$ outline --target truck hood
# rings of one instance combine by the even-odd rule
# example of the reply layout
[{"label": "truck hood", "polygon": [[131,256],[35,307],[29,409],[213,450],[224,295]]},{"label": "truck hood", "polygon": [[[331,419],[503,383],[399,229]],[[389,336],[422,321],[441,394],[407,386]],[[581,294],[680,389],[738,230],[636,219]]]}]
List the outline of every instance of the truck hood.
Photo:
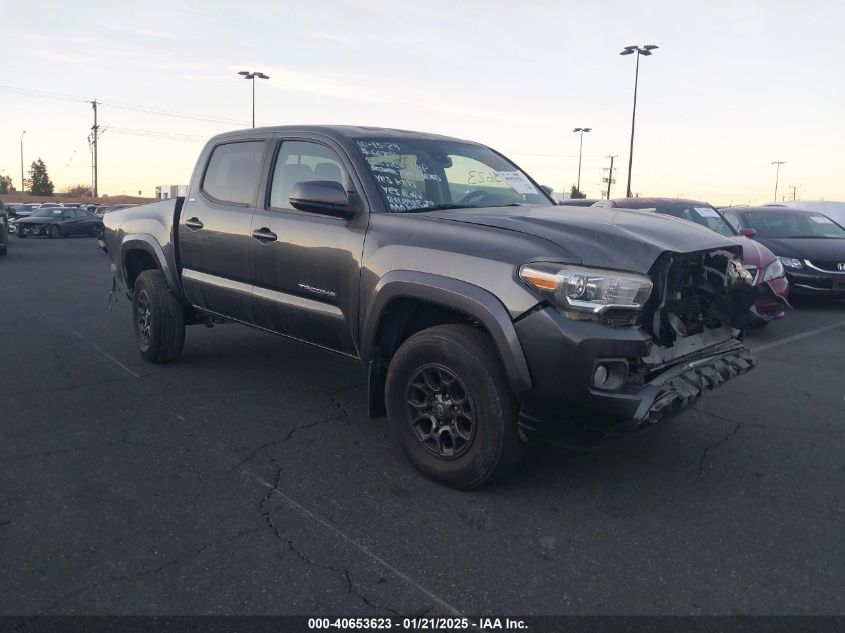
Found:
[{"label": "truck hood", "polygon": [[498,228],[535,236],[555,243],[579,259],[583,265],[647,274],[657,259],[665,252],[686,253],[724,249],[741,256],[741,245],[709,229],[684,220],[643,212],[610,208],[568,208],[564,206],[521,206],[517,207],[466,209],[427,212],[422,215],[443,220]]}]

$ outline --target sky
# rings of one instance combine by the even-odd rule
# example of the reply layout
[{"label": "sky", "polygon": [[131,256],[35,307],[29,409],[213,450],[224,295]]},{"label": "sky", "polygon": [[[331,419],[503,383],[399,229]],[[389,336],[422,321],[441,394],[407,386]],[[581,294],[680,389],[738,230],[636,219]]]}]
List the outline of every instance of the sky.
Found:
[{"label": "sky", "polygon": [[504,153],[539,182],[567,191],[578,177],[579,136],[572,128],[592,127],[584,136],[581,188],[589,197],[600,197],[610,155],[616,155],[612,197],[624,196],[631,128],[635,56],[619,56],[623,46],[655,44],[654,56],[641,58],[631,190],[641,195],[682,196],[722,204],[764,203],[774,198],[775,161],[782,161],[778,198],[795,190],[797,198],[845,200],[845,55],[841,43],[845,6],[842,1],[610,0],[606,1],[372,0],[233,2],[169,0],[165,2],[34,2],[0,0],[3,42],[0,54],[0,170],[20,186],[21,132],[25,164],[42,157],[58,190],[92,180],[87,137],[94,119],[90,99],[104,102],[99,108],[99,193],[153,196],[156,185],[187,183],[204,140],[216,133],[251,126],[251,85],[236,73],[241,70],[261,71],[271,77],[256,84],[257,125],[350,124],[403,128],[445,134],[482,142]]}]

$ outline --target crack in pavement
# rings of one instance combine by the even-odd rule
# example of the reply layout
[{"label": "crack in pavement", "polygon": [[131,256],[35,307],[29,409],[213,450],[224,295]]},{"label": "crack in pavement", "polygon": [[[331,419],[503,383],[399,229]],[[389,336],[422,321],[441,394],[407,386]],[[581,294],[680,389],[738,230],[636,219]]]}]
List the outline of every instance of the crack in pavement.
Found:
[{"label": "crack in pavement", "polygon": [[187,551],[166,562],[151,568],[132,573],[110,576],[103,580],[97,581],[64,595],[38,613],[27,619],[12,630],[18,630],[30,624],[39,618],[45,616],[67,602],[85,593],[102,586],[133,580],[153,575],[181,563],[200,556],[208,550],[222,544],[231,543],[245,536],[260,532],[263,528],[259,527],[240,531],[235,534],[210,541],[198,548]]},{"label": "crack in pavement", "polygon": [[733,430],[720,440],[704,448],[699,461],[699,474],[704,475],[704,470],[705,462],[709,453],[726,442],[738,432],[742,426],[741,423],[736,423],[735,427]]},{"label": "crack in pavement", "polygon": [[327,416],[320,420],[295,427],[288,432],[283,438],[267,442],[255,449],[251,449],[250,453],[229,471],[234,472],[257,457],[268,448],[282,444],[291,440],[295,434],[301,431],[319,426],[335,421],[344,419],[349,417],[348,411],[336,397],[340,393],[360,387],[367,383],[358,383],[353,385],[341,388],[325,395],[335,407],[336,412]]},{"label": "crack in pavement", "polygon": [[717,420],[739,425],[770,430],[792,431],[799,433],[811,433],[825,435],[831,434],[827,431],[813,429],[789,427],[790,426],[773,425],[737,420],[692,407],[691,410],[706,416],[711,417]]},{"label": "crack in pavement", "polygon": [[[377,604],[357,589],[348,569],[325,563],[316,562],[304,554],[294,543],[293,539],[283,534],[272,518],[272,510],[265,510],[266,503],[272,498],[273,494],[281,485],[282,469],[278,468],[273,486],[259,503],[258,510],[263,517],[267,526],[271,529],[278,540],[286,544],[288,549],[309,566],[318,567],[341,574],[345,581],[347,593],[356,596],[366,605],[378,611],[387,611],[397,616],[402,616],[402,614],[390,607]],[[275,463],[274,459],[270,458],[271,462]]]},{"label": "crack in pavement", "polygon": [[137,446],[147,448],[163,448],[162,446],[150,444],[124,439],[118,440],[62,449],[58,449],[37,453],[29,453],[16,456],[11,459],[25,459],[45,457],[62,454],[65,454],[94,449],[103,448],[119,445]]}]

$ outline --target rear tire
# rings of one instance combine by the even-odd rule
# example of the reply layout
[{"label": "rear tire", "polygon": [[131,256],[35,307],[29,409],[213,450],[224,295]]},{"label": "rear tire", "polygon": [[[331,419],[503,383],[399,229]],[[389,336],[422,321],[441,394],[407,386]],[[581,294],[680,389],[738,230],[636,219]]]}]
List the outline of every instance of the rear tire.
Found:
[{"label": "rear tire", "polygon": [[184,344],[185,332],[184,313],[181,305],[169,290],[163,275],[160,270],[146,270],[139,275],[133,287],[132,313],[136,340],[140,353],[145,360],[152,363],[162,363],[174,361],[180,356]]},{"label": "rear tire", "polygon": [[91,236],[97,238],[101,238],[103,234],[103,227],[99,226],[100,225],[96,225],[91,229],[90,234]]},{"label": "rear tire", "polygon": [[391,360],[386,379],[386,409],[395,437],[405,455],[420,472],[439,482],[459,489],[470,489],[505,477],[515,468],[521,457],[522,448],[517,429],[518,403],[511,390],[504,368],[491,339],[485,332],[469,325],[440,325],[418,332],[403,343]]}]

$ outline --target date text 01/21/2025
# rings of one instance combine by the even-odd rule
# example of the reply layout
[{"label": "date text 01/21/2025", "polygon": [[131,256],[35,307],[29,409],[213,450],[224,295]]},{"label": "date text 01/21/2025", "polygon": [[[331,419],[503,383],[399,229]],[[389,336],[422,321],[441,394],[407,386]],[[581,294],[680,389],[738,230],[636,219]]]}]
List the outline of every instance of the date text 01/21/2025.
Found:
[{"label": "date text 01/21/2025", "polygon": [[523,619],[488,617],[474,618],[461,617],[457,618],[443,617],[418,617],[399,620],[388,618],[309,618],[308,623],[308,630],[351,629],[369,629],[384,630],[399,629],[408,631],[441,630],[462,630],[472,628],[484,631],[505,630],[522,630],[527,629],[527,624]]}]

